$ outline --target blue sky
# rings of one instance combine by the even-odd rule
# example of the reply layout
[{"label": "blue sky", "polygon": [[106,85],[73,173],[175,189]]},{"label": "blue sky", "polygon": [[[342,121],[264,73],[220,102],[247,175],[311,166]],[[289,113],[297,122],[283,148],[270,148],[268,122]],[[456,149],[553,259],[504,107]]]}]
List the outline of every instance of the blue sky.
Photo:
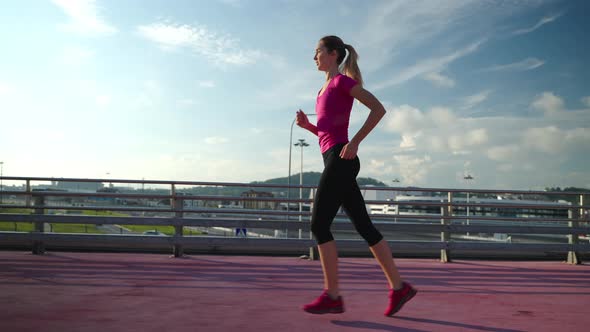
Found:
[{"label": "blue sky", "polygon": [[[541,189],[550,186],[576,186],[590,188],[590,75],[587,13],[590,7],[587,1],[321,1],[231,1],[6,1],[0,14],[2,49],[0,56],[0,160],[4,162],[4,175],[100,178],[119,178],[246,182],[288,175],[289,128],[298,108],[313,114],[316,94],[324,79],[312,60],[318,38],[335,33],[357,49],[366,85],[384,104],[388,112],[380,124],[360,146],[361,176],[370,176],[391,184],[391,180],[399,177],[401,186]],[[304,152],[304,171],[322,171],[322,163],[316,137],[295,126],[293,139],[305,138],[311,145]],[[351,120],[350,136],[360,128],[369,111],[357,102]],[[299,150],[293,149],[293,173],[299,173]],[[465,183],[464,174],[471,174],[475,180]]]}]

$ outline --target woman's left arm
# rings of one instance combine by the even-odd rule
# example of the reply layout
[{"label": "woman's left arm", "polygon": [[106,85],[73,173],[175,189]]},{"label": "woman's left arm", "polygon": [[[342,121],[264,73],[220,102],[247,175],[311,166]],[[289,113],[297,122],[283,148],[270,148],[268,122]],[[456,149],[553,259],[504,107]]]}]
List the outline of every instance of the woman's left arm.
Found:
[{"label": "woman's left arm", "polygon": [[343,159],[354,159],[356,156],[358,151],[358,147],[361,142],[373,129],[379,122],[386,112],[385,108],[375,96],[365,89],[360,85],[358,84],[350,90],[350,95],[362,103],[370,109],[370,113],[364,124],[357,133],[341,151],[340,156]]}]

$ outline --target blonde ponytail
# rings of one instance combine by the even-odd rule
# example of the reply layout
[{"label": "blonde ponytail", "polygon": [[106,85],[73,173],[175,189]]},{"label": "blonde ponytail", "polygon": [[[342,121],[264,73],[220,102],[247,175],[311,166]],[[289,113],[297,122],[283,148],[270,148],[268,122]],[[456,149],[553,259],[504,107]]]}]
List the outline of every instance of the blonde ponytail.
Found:
[{"label": "blonde ponytail", "polygon": [[343,69],[345,75],[352,78],[357,81],[358,84],[363,85],[363,81],[361,72],[357,62],[359,57],[356,51],[352,46],[348,44],[344,44],[345,49],[349,52],[344,62]]},{"label": "blonde ponytail", "polygon": [[[363,82],[361,73],[357,63],[358,59],[358,55],[354,48],[350,45],[344,43],[341,38],[332,35],[330,36],[326,36],[320,39],[320,40],[329,52],[337,52],[338,55],[337,60],[337,65],[342,66],[342,70],[345,75],[353,79],[362,86]],[[348,51],[348,56],[346,56],[346,51]]]}]

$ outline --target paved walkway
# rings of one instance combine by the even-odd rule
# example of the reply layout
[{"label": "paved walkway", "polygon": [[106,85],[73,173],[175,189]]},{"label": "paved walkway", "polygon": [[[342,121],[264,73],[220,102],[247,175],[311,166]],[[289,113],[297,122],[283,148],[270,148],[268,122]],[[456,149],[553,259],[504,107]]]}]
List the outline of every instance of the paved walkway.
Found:
[{"label": "paved walkway", "polygon": [[341,284],[347,312],[339,315],[309,315],[300,310],[300,305],[320,294],[322,277],[319,262],[286,257],[216,256],[191,256],[181,259],[155,254],[85,253],[53,252],[43,256],[35,256],[25,252],[0,251],[0,331],[175,331],[401,331],[410,332],[433,331],[587,331],[590,324],[590,265],[571,266],[560,262],[535,262],[459,261],[448,264],[426,259],[401,259],[397,261],[403,276],[420,289],[418,294],[394,319],[382,316],[387,300],[386,284],[383,276],[374,260],[366,258],[345,258],[340,260]]}]

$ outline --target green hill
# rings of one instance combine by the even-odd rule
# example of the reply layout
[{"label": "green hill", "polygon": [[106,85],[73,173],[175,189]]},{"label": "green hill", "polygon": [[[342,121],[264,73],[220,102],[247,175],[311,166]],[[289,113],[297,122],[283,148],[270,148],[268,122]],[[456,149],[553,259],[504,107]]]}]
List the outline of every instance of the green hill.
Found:
[{"label": "green hill", "polygon": [[[321,176],[321,172],[304,172],[303,175],[303,181],[302,181],[304,185],[317,185]],[[382,182],[372,178],[366,178],[360,177],[356,179],[360,186],[372,185],[377,186],[388,186]],[[282,177],[280,178],[276,178],[263,181],[255,181],[250,183],[257,184],[288,184],[288,177]],[[291,175],[291,184],[299,184],[300,178],[300,174],[299,173]]]},{"label": "green hill", "polygon": [[[198,187],[188,188],[180,191],[196,195],[211,195],[234,196],[239,196],[244,192],[250,190],[272,192],[277,197],[281,195],[286,195],[286,188],[258,187],[209,187]],[[318,183],[322,173],[316,172],[303,172],[303,184],[306,185],[316,186]],[[256,185],[272,184],[271,185],[288,185],[288,177],[282,177],[260,181],[249,182]],[[377,186],[388,186],[384,183],[372,178],[362,178],[356,178],[360,186],[372,185]],[[299,185],[300,177],[299,173],[291,175],[291,185],[295,186]],[[292,188],[290,192],[290,197],[299,197],[299,188]],[[309,189],[303,189],[303,197],[309,197]]]},{"label": "green hill", "polygon": [[[320,172],[304,172],[302,182],[303,185],[307,185],[316,186],[320,180],[321,174]],[[386,184],[373,178],[360,177],[356,179],[360,187],[369,185],[378,186],[387,186]],[[282,177],[280,178],[276,178],[263,181],[255,181],[250,183],[257,184],[288,184],[288,177]],[[300,174],[299,173],[291,175],[291,186],[298,186],[300,182]],[[263,191],[276,192],[280,191],[282,192],[286,192],[286,189],[270,188],[256,188],[255,190]],[[290,190],[290,197],[299,197],[299,189],[295,188]],[[309,197],[309,193],[310,189],[303,188],[303,197]]]},{"label": "green hill", "polygon": [[[178,192],[194,195],[229,196],[239,197],[242,193],[250,190],[270,192],[276,197],[286,196],[286,188],[258,187],[227,187],[205,186],[203,187],[195,187],[178,189]],[[303,184],[306,185],[316,186],[321,176],[320,172],[303,172]],[[249,183],[259,185],[269,184],[274,185],[288,185],[288,177],[282,177],[260,181],[255,181]],[[372,178],[356,178],[360,186],[372,185],[375,186],[388,186],[384,183]],[[143,192],[153,194],[168,194],[170,190],[164,189],[145,189]],[[291,175],[291,186],[299,186],[299,173]],[[290,192],[290,197],[299,197],[299,188],[292,188]],[[309,197],[309,189],[303,189],[303,197]]]}]

